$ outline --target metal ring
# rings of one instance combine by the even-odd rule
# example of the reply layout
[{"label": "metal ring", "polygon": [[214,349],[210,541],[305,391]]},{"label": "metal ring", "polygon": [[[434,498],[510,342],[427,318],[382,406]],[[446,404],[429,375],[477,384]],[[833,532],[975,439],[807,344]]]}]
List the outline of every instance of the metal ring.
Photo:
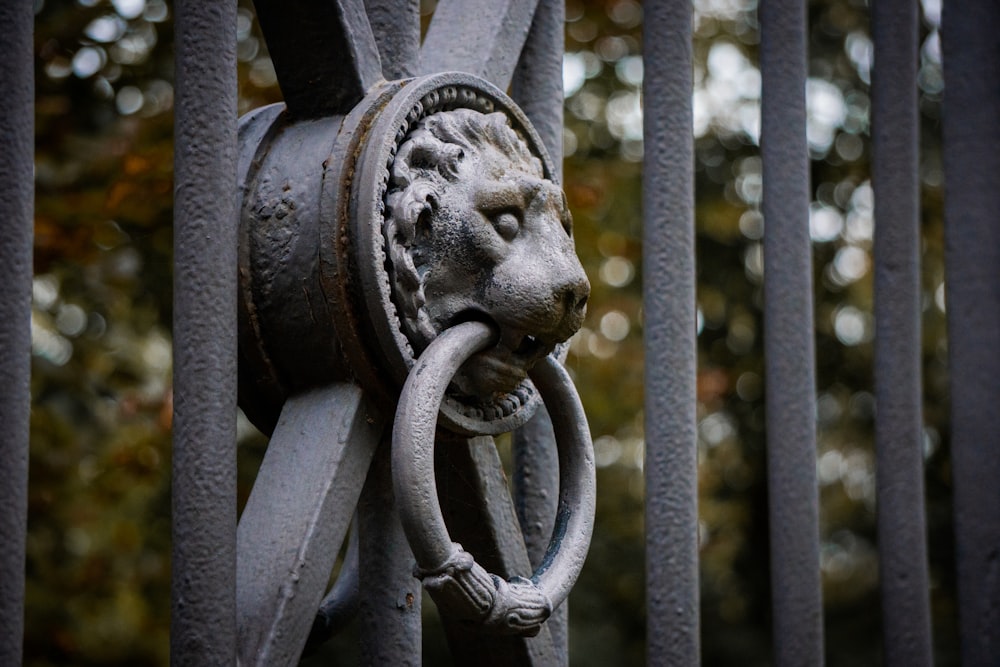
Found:
[{"label": "metal ring", "polygon": [[574,386],[559,362],[550,356],[539,361],[529,373],[553,419],[560,465],[559,505],[553,534],[542,562],[530,579],[515,576],[508,580],[489,573],[450,538],[439,504],[434,473],[434,442],[439,409],[448,384],[460,366],[474,354],[495,344],[498,334],[494,328],[481,322],[467,322],[443,331],[418,358],[403,387],[394,421],[392,453],[393,484],[404,530],[417,562],[416,573],[440,609],[457,619],[475,622],[498,634],[535,635],[554,608],[565,600],[583,565],[592,533],[595,504],[595,480],[593,448],[586,419]]}]

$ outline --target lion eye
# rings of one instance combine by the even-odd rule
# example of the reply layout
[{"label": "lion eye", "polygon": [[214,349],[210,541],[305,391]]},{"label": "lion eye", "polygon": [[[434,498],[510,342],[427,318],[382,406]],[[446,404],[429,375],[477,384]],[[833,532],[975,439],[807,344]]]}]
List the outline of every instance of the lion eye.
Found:
[{"label": "lion eye", "polygon": [[512,241],[518,234],[521,225],[519,217],[513,212],[509,211],[505,211],[493,216],[492,221],[495,228],[499,235],[508,241]]}]

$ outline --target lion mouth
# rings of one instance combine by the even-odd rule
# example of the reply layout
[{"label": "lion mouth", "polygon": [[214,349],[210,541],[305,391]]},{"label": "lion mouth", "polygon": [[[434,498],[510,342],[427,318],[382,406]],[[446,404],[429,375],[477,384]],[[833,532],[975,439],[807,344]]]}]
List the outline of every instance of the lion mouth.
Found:
[{"label": "lion mouth", "polygon": [[525,377],[528,370],[540,359],[551,353],[555,349],[555,344],[548,342],[537,336],[520,331],[501,328],[501,336],[499,342],[493,349],[486,351],[482,354],[521,368]]},{"label": "lion mouth", "polygon": [[[554,349],[554,345],[548,344],[530,334],[524,334],[515,345],[508,347],[512,347],[512,356],[526,363],[532,364],[539,359],[547,355]],[[501,343],[505,344],[502,338]]]},{"label": "lion mouth", "polygon": [[[528,376],[528,372],[537,361],[554,351],[555,344],[547,342],[540,337],[500,325],[491,318],[488,318],[490,324],[501,332],[497,344],[473,356],[466,362],[456,378],[456,384],[466,393],[482,397],[513,392]],[[483,314],[477,313],[478,319],[483,319]]]},{"label": "lion mouth", "polygon": [[526,378],[529,370],[537,361],[552,352],[554,346],[533,335],[514,331],[503,331],[498,344],[474,357],[476,367],[468,369],[478,374],[491,385],[494,391],[511,391]]}]

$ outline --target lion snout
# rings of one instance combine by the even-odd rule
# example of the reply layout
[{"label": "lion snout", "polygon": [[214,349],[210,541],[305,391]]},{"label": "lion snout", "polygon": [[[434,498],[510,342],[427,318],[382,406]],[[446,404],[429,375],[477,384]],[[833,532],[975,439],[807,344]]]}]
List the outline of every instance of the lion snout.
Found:
[{"label": "lion snout", "polygon": [[586,312],[586,305],[589,297],[590,289],[589,281],[584,278],[564,288],[562,294],[562,299],[566,316],[576,318],[580,320],[581,324]]},{"label": "lion snout", "polygon": [[583,323],[586,312],[586,307],[590,292],[590,283],[583,274],[581,268],[579,277],[566,283],[555,290],[555,299],[560,316],[557,323],[547,337],[555,343],[559,343],[569,338],[579,330]]},{"label": "lion snout", "polygon": [[575,334],[583,324],[590,292],[590,284],[574,255],[573,262],[551,273],[546,294],[536,292],[538,300],[534,305],[522,304],[523,312],[526,316],[525,327],[541,340],[552,346],[563,342]]}]

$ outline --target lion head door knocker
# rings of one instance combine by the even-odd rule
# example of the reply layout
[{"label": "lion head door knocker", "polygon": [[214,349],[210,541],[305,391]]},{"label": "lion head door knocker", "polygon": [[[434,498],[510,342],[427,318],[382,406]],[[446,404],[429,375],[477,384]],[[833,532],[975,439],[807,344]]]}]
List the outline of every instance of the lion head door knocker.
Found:
[{"label": "lion head door knocker", "polygon": [[[574,252],[571,216],[541,141],[520,109],[496,87],[469,74],[447,73],[379,85],[346,116],[289,123],[280,108],[268,107],[244,119],[240,132],[246,167],[240,250],[241,303],[240,402],[247,415],[264,431],[271,431],[285,398],[331,379],[353,379],[380,405],[398,405],[393,432],[393,481],[403,525],[425,587],[446,612],[501,633],[533,634],[574,584],[589,545],[594,509],[593,451],[579,399],[559,361],[567,340],[582,324],[590,286]],[[527,422],[543,399],[553,417],[560,460],[560,496],[556,530],[539,570],[506,580],[487,572],[449,538],[435,492],[433,450],[436,427],[465,435],[492,435],[510,431]]]}]

